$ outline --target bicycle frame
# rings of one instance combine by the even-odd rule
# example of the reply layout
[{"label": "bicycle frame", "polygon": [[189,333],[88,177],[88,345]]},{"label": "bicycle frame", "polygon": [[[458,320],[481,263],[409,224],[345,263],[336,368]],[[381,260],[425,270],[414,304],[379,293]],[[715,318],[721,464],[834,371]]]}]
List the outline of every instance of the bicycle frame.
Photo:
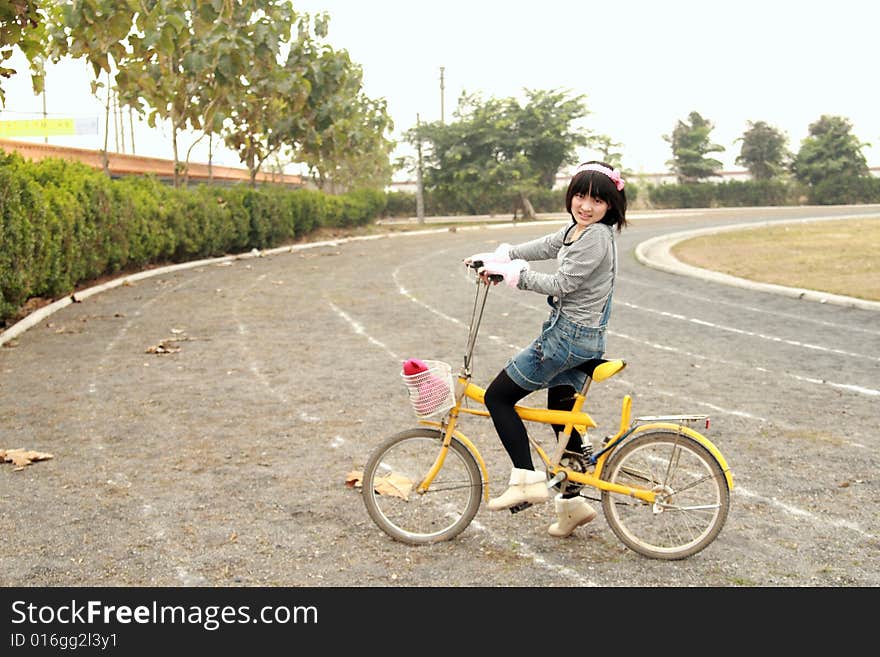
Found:
[{"label": "bicycle frame", "polygon": [[[628,438],[644,432],[659,430],[671,431],[695,440],[708,450],[722,468],[728,489],[733,490],[733,479],[728,464],[718,449],[703,435],[686,425],[690,423],[709,420],[707,415],[677,415],[631,418],[632,398],[626,394],[623,399],[618,433],[606,440],[600,450],[589,459],[596,466],[592,472],[582,473],[559,464],[572,430],[577,427],[583,436],[588,428],[596,428],[597,424],[583,408],[591,381],[603,381],[620,372],[626,365],[623,360],[611,360],[598,365],[576,396],[571,410],[566,411],[517,405],[514,409],[524,421],[563,426],[553,453],[549,455],[530,435],[529,440],[546,467],[553,484],[566,480],[582,485],[631,497],[654,505],[658,500],[658,494],[654,490],[618,485],[602,479],[603,466],[613,451]],[[463,366],[458,375],[455,394],[455,404],[440,421],[420,420],[419,424],[439,428],[445,433],[442,446],[432,467],[415,489],[420,492],[426,491],[442,466],[453,438],[462,443],[475,457],[481,469],[483,481],[484,499],[489,500],[489,477],[485,462],[476,445],[456,428],[461,414],[489,417],[488,410],[468,408],[463,405],[466,398],[485,406],[485,389],[471,383],[471,368],[473,352],[491,282],[478,278],[476,294]]]}]

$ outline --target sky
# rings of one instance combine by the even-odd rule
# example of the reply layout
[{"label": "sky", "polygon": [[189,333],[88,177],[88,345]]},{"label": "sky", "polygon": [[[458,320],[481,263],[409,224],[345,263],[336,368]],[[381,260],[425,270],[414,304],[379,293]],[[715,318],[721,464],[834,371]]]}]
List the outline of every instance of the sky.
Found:
[{"label": "sky", "polygon": [[[326,11],[330,17],[328,40],[335,49],[345,49],[364,72],[364,93],[371,98],[384,98],[396,128],[390,137],[397,140],[418,121],[451,121],[461,93],[524,100],[524,90],[560,90],[587,98],[584,127],[619,144],[625,169],[651,174],[666,171],[672,150],[664,138],[694,110],[715,125],[709,138],[726,149],[714,155],[726,170],[742,170],[735,162],[740,138],[752,122],[763,121],[785,133],[795,153],[814,122],[824,114],[848,118],[863,148],[869,166],[880,167],[880,53],[875,44],[880,28],[880,3],[857,0],[739,0],[735,2],[684,0],[581,1],[449,0],[428,3],[416,0],[294,0],[295,10],[312,14]],[[100,117],[102,134],[85,137],[49,137],[50,143],[99,149],[103,144],[103,103],[89,94],[90,73],[82,61],[66,61],[49,67],[45,108],[49,117]],[[8,98],[0,119],[41,117],[43,98],[34,96],[25,71],[3,83]],[[171,158],[170,129],[152,129],[136,121],[135,153]],[[240,167],[235,155],[221,150],[214,155],[214,163]],[[207,161],[207,143],[195,148],[192,160]],[[395,155],[409,154],[409,147],[402,144]],[[109,149],[115,150],[111,118]],[[126,152],[131,152],[131,139],[126,134]],[[582,160],[597,154],[579,151]]]}]

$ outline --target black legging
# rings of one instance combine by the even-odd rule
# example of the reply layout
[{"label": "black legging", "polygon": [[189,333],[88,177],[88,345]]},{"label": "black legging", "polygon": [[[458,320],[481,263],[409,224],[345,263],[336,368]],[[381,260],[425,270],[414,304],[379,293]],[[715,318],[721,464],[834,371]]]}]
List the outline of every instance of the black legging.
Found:
[{"label": "black legging", "polygon": [[[531,392],[519,386],[502,370],[487,388],[485,395],[485,405],[489,411],[497,433],[515,468],[530,470],[534,470],[526,429],[522,420],[515,411],[514,405]],[[547,408],[554,410],[571,410],[576,389],[568,385],[549,387]],[[581,451],[582,441],[579,432],[573,428],[567,447],[570,451]],[[565,428],[561,425],[551,425],[557,436]]]}]

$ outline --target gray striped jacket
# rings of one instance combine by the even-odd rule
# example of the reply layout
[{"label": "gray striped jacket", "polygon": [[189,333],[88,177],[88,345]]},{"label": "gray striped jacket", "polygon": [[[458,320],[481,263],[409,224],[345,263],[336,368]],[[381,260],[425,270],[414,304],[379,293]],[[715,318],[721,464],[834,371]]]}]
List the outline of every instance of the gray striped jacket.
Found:
[{"label": "gray striped jacket", "polygon": [[510,258],[531,261],[557,259],[557,270],[551,274],[532,270],[523,270],[517,288],[546,294],[567,318],[578,324],[594,327],[599,326],[605,302],[612,290],[616,246],[611,226],[598,223],[588,226],[576,241],[570,244],[565,244],[566,236],[575,226],[573,222],[557,232],[510,248]]}]

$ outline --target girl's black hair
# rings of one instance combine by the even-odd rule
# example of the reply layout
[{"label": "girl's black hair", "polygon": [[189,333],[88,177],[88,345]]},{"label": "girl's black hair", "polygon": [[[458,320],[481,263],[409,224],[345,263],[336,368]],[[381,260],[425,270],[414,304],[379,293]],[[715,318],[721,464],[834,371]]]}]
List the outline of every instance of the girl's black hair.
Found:
[{"label": "girl's black hair", "polygon": [[[609,206],[606,214],[601,223],[611,226],[616,226],[619,233],[627,224],[625,216],[627,204],[625,190],[618,190],[610,177],[601,172],[588,170],[577,173],[571,179],[566,194],[566,210],[571,216],[571,206],[572,198],[577,194],[588,196],[606,202]],[[604,162],[594,160],[582,164],[598,164],[613,170],[611,165]]]}]

